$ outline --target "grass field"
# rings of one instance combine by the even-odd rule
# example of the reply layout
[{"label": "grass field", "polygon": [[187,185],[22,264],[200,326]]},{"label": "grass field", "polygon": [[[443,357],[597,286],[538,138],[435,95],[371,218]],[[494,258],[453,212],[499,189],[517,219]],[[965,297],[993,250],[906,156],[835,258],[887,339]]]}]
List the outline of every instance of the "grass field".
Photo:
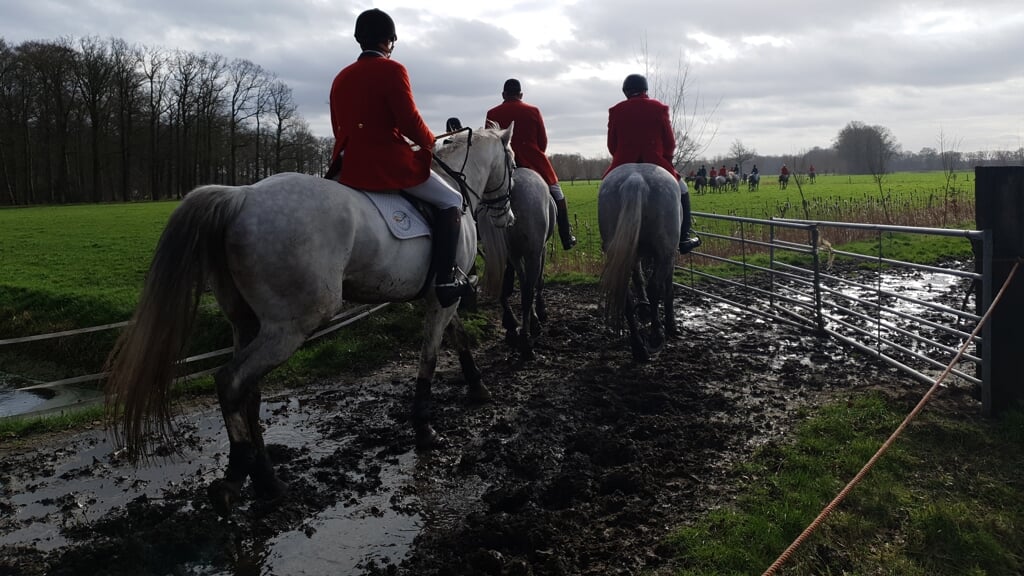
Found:
[{"label": "grass field", "polygon": [[[901,173],[889,175],[883,181],[884,198],[871,176],[819,176],[814,184],[804,183],[798,186],[794,177],[786,190],[780,190],[771,175],[764,175],[759,191],[749,192],[743,184],[738,191],[697,194],[691,190],[691,208],[695,212],[694,227],[699,233],[708,231],[728,235],[734,233],[729,224],[700,217],[699,212],[761,219],[784,218],[847,222],[861,222],[913,226],[974,228],[973,173],[959,172],[947,189],[945,175],[941,172],[922,173]],[[570,252],[564,252],[553,245],[549,251],[548,270],[556,279],[573,278],[578,273],[599,274],[601,266],[600,236],[597,221],[597,201],[599,181],[563,182],[562,188],[566,195],[579,245]],[[940,240],[930,247],[906,246],[908,260],[933,262],[948,256],[965,256],[963,243]],[[828,239],[834,245],[862,241],[870,236],[865,234],[848,234]]]},{"label": "grass field", "polygon": [[[0,209],[0,339],[127,320],[135,305],[152,253],[164,225],[176,202],[31,207]],[[973,227],[973,189],[970,173],[957,174],[956,187],[945,191],[943,172],[892,174],[885,179],[887,199],[883,202],[873,181],[869,176],[820,176],[816,184],[790,185],[785,192],[772,185],[767,175],[760,191],[691,194],[693,211],[761,218],[776,216],[830,220],[937,226]],[[568,253],[551,243],[549,273],[559,279],[585,278],[600,272],[600,237],[597,225],[597,181],[563,184],[580,244]],[[928,259],[943,255],[950,248],[944,247],[917,255],[913,259]],[[712,220],[696,218],[695,227],[699,230],[713,226]],[[883,207],[886,203],[892,208],[888,223]]]}]

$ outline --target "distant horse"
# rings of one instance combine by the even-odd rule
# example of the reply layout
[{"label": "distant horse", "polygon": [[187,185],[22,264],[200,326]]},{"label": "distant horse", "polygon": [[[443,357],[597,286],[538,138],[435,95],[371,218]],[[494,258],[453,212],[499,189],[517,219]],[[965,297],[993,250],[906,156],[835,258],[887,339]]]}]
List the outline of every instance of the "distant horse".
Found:
[{"label": "distant horse", "polygon": [[747,179],[748,191],[757,191],[759,188],[760,175],[758,173],[754,173],[749,175]]},{"label": "distant horse", "polygon": [[810,170],[807,174],[809,183],[815,183],[816,181],[816,172]]},{"label": "distant horse", "polygon": [[699,175],[693,178],[694,188],[697,193],[703,193],[707,190],[708,182],[707,177]]},{"label": "distant horse", "polygon": [[[554,232],[556,209],[555,203],[549,192],[549,187],[538,173],[529,168],[517,167],[514,173],[514,184],[510,196],[511,209],[517,217],[516,225],[511,227],[499,227],[487,219],[482,219],[478,226],[485,253],[484,291],[491,294],[499,294],[503,313],[502,325],[506,330],[506,342],[516,347],[526,360],[533,357],[533,340],[540,335],[541,324],[546,321],[546,308],[543,296],[543,274],[546,254],[545,245]],[[517,277],[519,281],[521,327],[509,302]]]},{"label": "distant horse", "polygon": [[[431,386],[443,332],[450,325],[472,400],[487,400],[489,393],[473,360],[468,338],[455,306],[441,308],[432,289],[431,240],[427,235],[399,241],[391,232],[369,196],[328,179],[304,174],[282,172],[249,186],[206,185],[190,192],[172,214],[156,249],[132,324],[125,329],[108,358],[107,405],[116,441],[133,461],[148,460],[153,442],[168,440],[174,433],[170,403],[176,365],[185,348],[202,295],[208,283],[233,329],[234,355],[215,375],[218,397],[231,445],[225,477],[209,486],[209,495],[217,512],[226,515],[249,477],[258,496],[276,499],[287,488],[277,477],[264,443],[260,414],[260,378],[290,358],[307,338],[341,309],[343,301],[367,303],[404,302],[426,297],[425,327],[411,417],[418,447],[430,447],[438,438],[430,423]],[[508,204],[513,172],[512,129],[463,131],[436,152],[434,170],[462,190],[467,208],[462,218],[457,264],[467,271],[475,259],[477,240],[475,216],[484,210],[498,227],[515,221]],[[451,171],[449,163],[462,171]]]},{"label": "distant horse", "polygon": [[726,177],[726,183],[732,191],[738,191],[740,180],[740,176],[732,171],[728,171]]},{"label": "distant horse", "polygon": [[778,178],[779,188],[783,190],[787,188],[790,175],[788,174],[780,174]]},{"label": "distant horse", "polygon": [[[645,361],[662,348],[667,338],[678,335],[675,317],[672,283],[673,268],[680,235],[681,213],[679,185],[671,174],[657,165],[632,163],[618,166],[603,179],[598,189],[598,220],[606,264],[600,277],[608,319],[618,326],[624,316],[629,329],[631,350],[635,361]],[[646,299],[650,306],[650,328],[646,333],[641,330],[636,307]],[[664,306],[664,326],[658,313],[661,302]]]}]

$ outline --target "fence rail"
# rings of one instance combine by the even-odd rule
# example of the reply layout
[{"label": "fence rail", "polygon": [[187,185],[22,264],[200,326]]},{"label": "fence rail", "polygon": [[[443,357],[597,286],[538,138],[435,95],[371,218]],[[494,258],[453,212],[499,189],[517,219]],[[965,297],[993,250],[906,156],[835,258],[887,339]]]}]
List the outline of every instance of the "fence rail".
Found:
[{"label": "fence rail", "polygon": [[[935,377],[927,371],[943,369],[962,343],[970,341],[970,347],[950,373],[969,383],[982,386],[981,337],[970,337],[981,316],[952,306],[947,302],[960,287],[958,283],[967,282],[965,306],[974,282],[982,282],[986,275],[950,267],[926,265],[898,260],[885,254],[885,236],[897,234],[955,237],[982,244],[985,251],[991,250],[991,234],[982,231],[786,219],[762,219],[696,212],[695,217],[706,226],[699,231],[705,243],[688,258],[689,265],[676,270],[690,282],[675,285],[693,293],[770,319],[813,329],[878,358],[922,382],[931,383]],[[832,228],[868,232],[876,237],[874,254],[835,250],[822,240]],[[837,259],[845,268],[844,273],[835,272]],[[916,281],[919,290],[910,289]]]},{"label": "fence rail", "polygon": [[[306,342],[314,340],[364,318],[386,307],[388,303],[374,305],[360,305],[345,309],[330,319],[324,327],[309,337]],[[18,338],[0,340],[0,346],[63,338],[123,327],[129,325],[131,321],[125,321],[104,325]],[[83,375],[17,388],[17,392],[57,388],[77,384],[99,381],[107,376],[106,372]],[[234,351],[232,346],[190,356],[180,360],[179,364],[186,365],[230,354]],[[219,369],[220,365],[187,374],[182,378],[196,378],[211,374]]]}]

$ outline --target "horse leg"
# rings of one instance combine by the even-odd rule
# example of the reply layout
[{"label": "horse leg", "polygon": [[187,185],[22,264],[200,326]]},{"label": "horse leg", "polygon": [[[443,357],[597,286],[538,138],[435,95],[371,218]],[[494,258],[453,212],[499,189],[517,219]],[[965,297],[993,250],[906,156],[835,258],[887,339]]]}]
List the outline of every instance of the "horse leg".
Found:
[{"label": "horse leg", "polygon": [[632,274],[632,284],[635,295],[636,311],[636,315],[641,323],[648,321],[651,313],[651,303],[646,284],[646,279],[642,267],[638,265],[634,270]]},{"label": "horse leg", "polygon": [[506,331],[505,340],[509,346],[515,346],[517,341],[519,326],[516,316],[509,303],[509,300],[514,290],[515,274],[510,261],[506,267],[504,274],[500,300],[503,311],[502,324]]},{"label": "horse leg", "polygon": [[664,312],[665,334],[667,339],[674,339],[678,338],[680,334],[675,313],[674,304],[674,288],[672,274],[670,273],[666,279],[662,296],[664,304]]},{"label": "horse leg", "polygon": [[540,326],[547,322],[548,317],[546,309],[546,302],[543,296],[543,290],[544,284],[543,273],[546,254],[542,252],[540,260],[540,272],[538,276],[535,300],[535,305],[534,309],[538,323],[537,332],[539,337]]},{"label": "horse leg", "polygon": [[[645,362],[650,360],[650,355],[646,341],[641,330],[637,316],[637,300],[632,288],[627,290],[624,311],[629,332],[630,344],[635,362]],[[640,286],[642,290],[643,275],[641,263],[637,263],[633,271],[632,276],[635,282],[639,278],[641,282]],[[643,298],[646,300],[646,293]]]},{"label": "horse leg", "polygon": [[416,444],[418,449],[430,449],[438,443],[439,438],[431,423],[432,380],[435,373],[439,349],[445,329],[450,326],[450,334],[457,349],[459,359],[468,388],[468,395],[471,401],[487,401],[491,397],[481,381],[481,375],[472,356],[469,337],[453,306],[442,309],[434,302],[434,308],[429,312],[425,321],[425,335],[420,358],[420,362],[412,410],[412,419],[416,436]]},{"label": "horse leg", "polygon": [[218,397],[230,442],[228,466],[223,479],[211,485],[208,493],[215,510],[222,515],[227,515],[240,492],[246,477],[251,476],[258,493],[262,496],[277,497],[286,487],[277,479],[265,450],[259,416],[261,398],[258,388],[259,379],[275,367],[286,361],[305,340],[305,334],[292,325],[286,326],[263,325],[254,339],[234,356],[232,360],[218,371],[215,377]]},{"label": "horse leg", "polygon": [[520,338],[520,351],[523,359],[529,360],[533,358],[533,346],[532,339],[538,337],[540,333],[540,324],[534,311],[534,302],[540,271],[538,263],[531,260],[525,263],[520,280],[522,327]]},{"label": "horse leg", "polygon": [[484,403],[491,399],[490,393],[482,383],[481,373],[474,360],[471,347],[471,340],[460,317],[456,314],[452,319],[448,328],[458,354],[460,364],[467,387],[467,397],[471,403]]},{"label": "horse leg", "polygon": [[660,303],[665,300],[666,312],[671,298],[671,291],[665,288],[671,286],[671,282],[673,266],[674,250],[671,250],[668,254],[657,258],[653,264],[648,293],[651,305],[649,348],[652,352],[660,351],[665,342],[665,330],[661,317],[658,313]]}]

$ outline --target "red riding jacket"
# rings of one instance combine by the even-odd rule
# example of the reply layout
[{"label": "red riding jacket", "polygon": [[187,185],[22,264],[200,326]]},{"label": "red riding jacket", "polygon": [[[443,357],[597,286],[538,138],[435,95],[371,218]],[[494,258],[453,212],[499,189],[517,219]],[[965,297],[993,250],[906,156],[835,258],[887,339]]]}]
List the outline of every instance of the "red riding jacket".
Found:
[{"label": "red riding jacket", "polygon": [[486,119],[494,121],[503,129],[515,122],[511,142],[511,147],[515,155],[517,165],[532,169],[540,174],[548,185],[558,184],[558,178],[546,154],[547,138],[545,126],[539,108],[525,103],[517,99],[509,99],[487,111]]},{"label": "red riding jacket", "polygon": [[607,147],[612,156],[612,161],[606,171],[605,175],[617,166],[627,163],[653,163],[665,168],[678,180],[679,176],[673,165],[672,157],[676,144],[670,120],[668,106],[646,95],[638,95],[626,99],[609,109]]},{"label": "red riding jacket", "polygon": [[[422,183],[429,177],[434,136],[423,120],[414,103],[408,74],[404,66],[375,52],[362,53],[357,61],[344,68],[334,79],[330,93],[330,110],[335,141],[331,162],[344,150],[344,158],[338,182],[355,188],[383,191],[409,187]],[[403,135],[421,147],[415,152]]]}]

